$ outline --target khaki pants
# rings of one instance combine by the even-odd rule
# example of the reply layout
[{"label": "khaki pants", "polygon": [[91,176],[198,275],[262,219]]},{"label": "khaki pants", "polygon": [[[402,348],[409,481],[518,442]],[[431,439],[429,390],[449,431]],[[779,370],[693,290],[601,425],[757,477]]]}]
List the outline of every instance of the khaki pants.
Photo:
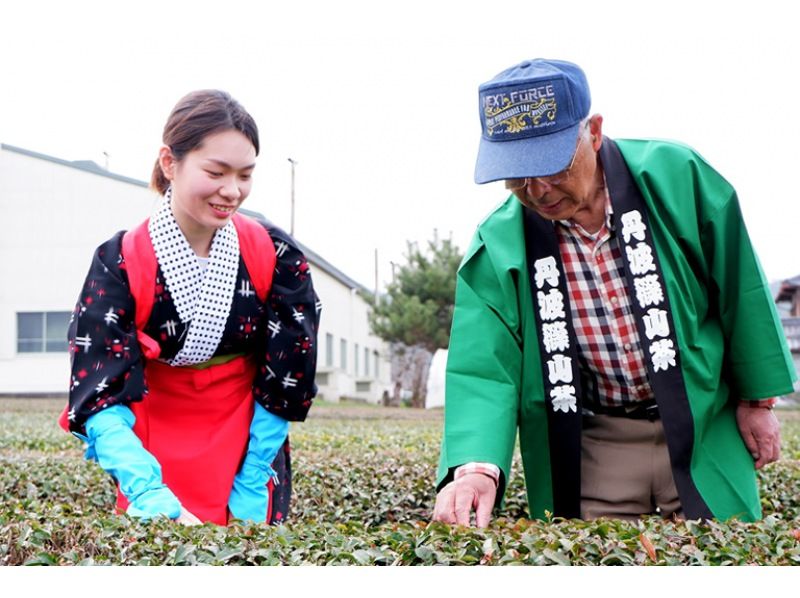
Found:
[{"label": "khaki pants", "polygon": [[633,520],[645,514],[659,514],[666,518],[683,516],[679,499],[672,475],[663,426],[660,420],[650,421],[600,415],[583,417],[581,480],[582,478],[581,516],[584,520],[602,517]]}]

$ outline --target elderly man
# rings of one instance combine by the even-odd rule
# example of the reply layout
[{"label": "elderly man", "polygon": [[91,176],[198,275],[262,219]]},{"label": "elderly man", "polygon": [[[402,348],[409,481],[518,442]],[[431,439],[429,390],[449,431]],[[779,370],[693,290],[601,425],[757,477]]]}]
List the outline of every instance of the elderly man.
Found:
[{"label": "elderly man", "polygon": [[602,136],[603,117],[590,114],[590,93],[584,73],[571,62],[537,59],[517,64],[479,87],[482,134],[475,175],[477,184],[503,180],[512,195],[481,223],[459,271],[447,373],[445,425],[434,519],[468,526],[474,509],[478,526],[485,526],[503,496],[518,432],[531,516],[606,517],[628,519],[659,512],[663,517],[757,519],[761,517],[755,470],[779,458],[779,425],[771,409],[777,395],[790,392],[796,377],[770,295],[742,220],[735,190],[693,150],[675,142],[610,139]]}]

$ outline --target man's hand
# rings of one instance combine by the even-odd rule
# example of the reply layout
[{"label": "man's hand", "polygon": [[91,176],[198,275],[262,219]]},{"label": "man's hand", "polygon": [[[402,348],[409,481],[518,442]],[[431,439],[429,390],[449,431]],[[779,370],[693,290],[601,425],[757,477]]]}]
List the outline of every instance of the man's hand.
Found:
[{"label": "man's hand", "polygon": [[198,525],[202,525],[202,521],[197,517],[183,507],[181,507],[181,513],[175,521],[184,525],[191,526]]},{"label": "man's hand", "polygon": [[740,433],[755,462],[755,468],[759,469],[767,464],[778,460],[780,456],[780,425],[772,410],[767,408],[749,407],[745,405],[738,405],[736,413],[736,418]]},{"label": "man's hand", "polygon": [[432,520],[452,524],[470,526],[472,509],[475,509],[477,527],[486,527],[489,523],[496,496],[497,489],[494,480],[488,476],[480,473],[470,473],[446,485],[437,496]]}]

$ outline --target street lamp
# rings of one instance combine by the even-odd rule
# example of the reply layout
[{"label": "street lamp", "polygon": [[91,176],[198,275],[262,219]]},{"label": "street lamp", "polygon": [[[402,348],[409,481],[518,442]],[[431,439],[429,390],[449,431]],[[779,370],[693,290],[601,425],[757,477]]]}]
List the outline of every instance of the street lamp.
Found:
[{"label": "street lamp", "polygon": [[291,165],[291,215],[290,234],[294,236],[295,204],[295,167],[298,162],[291,158],[287,158]]}]

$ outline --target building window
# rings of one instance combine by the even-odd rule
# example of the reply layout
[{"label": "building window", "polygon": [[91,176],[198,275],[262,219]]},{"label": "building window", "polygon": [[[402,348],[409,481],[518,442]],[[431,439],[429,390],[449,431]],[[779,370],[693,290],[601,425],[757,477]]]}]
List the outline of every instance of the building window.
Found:
[{"label": "building window", "polygon": [[326,366],[333,367],[333,356],[334,338],[332,334],[326,332]]},{"label": "building window", "polygon": [[375,379],[380,379],[379,366],[379,353],[376,351],[373,352],[374,362],[374,374],[373,374]]},{"label": "building window", "polygon": [[342,371],[347,372],[347,341],[344,339],[340,339],[340,367]]},{"label": "building window", "polygon": [[358,343],[355,343],[354,348],[354,374],[357,378],[359,374],[359,347]]},{"label": "building window", "polygon": [[365,377],[369,377],[369,349],[366,347],[364,347],[364,375]]},{"label": "building window", "polygon": [[70,312],[25,312],[17,313],[17,353],[49,353],[64,352],[68,351],[67,333],[70,317]]}]

